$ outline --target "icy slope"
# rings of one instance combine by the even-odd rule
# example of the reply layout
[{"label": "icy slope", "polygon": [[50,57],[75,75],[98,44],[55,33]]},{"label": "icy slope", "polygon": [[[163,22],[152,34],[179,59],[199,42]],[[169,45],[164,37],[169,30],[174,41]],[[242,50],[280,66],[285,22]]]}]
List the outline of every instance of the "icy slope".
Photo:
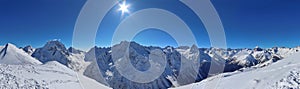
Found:
[{"label": "icy slope", "polygon": [[[189,88],[196,89],[247,89],[300,89],[300,53],[296,53],[296,54],[265,67],[256,69],[254,68],[247,69],[246,68],[244,72],[235,71],[237,72],[227,73],[221,74],[204,80],[199,83],[197,83],[185,86],[179,87],[176,89],[191,89]],[[224,77],[220,79],[219,78],[219,77]]]},{"label": "icy slope", "polygon": [[0,52],[0,64],[16,64],[14,65],[21,64],[41,64],[41,62],[36,59],[32,57],[24,51],[23,50],[16,47],[15,45],[9,43],[7,44],[3,47],[2,48]]}]

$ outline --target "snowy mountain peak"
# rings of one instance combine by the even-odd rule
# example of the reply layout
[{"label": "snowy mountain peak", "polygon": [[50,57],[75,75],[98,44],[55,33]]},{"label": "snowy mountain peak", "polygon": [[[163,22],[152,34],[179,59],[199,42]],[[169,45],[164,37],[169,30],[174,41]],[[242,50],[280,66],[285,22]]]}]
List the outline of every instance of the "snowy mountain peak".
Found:
[{"label": "snowy mountain peak", "polygon": [[56,40],[52,40],[52,41],[47,42],[45,46],[43,47],[46,48],[59,50],[67,50],[63,43],[59,42],[61,41]]},{"label": "snowy mountain peak", "polygon": [[32,53],[36,50],[31,46],[29,45],[25,47],[24,46],[23,50],[30,55],[32,55]]},{"label": "snowy mountain peak", "polygon": [[2,59],[6,54],[8,49],[10,48],[14,48],[14,45],[13,45],[9,43],[7,43],[4,47],[2,50],[1,48],[0,55]]},{"label": "snowy mountain peak", "polygon": [[254,51],[263,51],[263,49],[258,46],[257,45],[254,49]]},{"label": "snowy mountain peak", "polygon": [[24,49],[32,49],[34,48],[30,45],[26,46],[25,45]]},{"label": "snowy mountain peak", "polygon": [[23,50],[18,48],[14,45],[10,43],[9,43],[7,44],[6,44],[4,48],[0,51],[0,64],[15,64],[13,65],[18,64],[40,64],[42,63],[37,60],[33,58],[24,51]]},{"label": "snowy mountain peak", "polygon": [[20,49],[18,48],[14,45],[10,43],[7,43],[1,51],[0,53],[3,58],[7,53],[7,51],[15,51]]},{"label": "snowy mountain peak", "polygon": [[81,69],[83,64],[82,62],[84,58],[85,52],[79,52],[79,50],[75,50],[79,53],[73,53],[75,49],[74,48],[70,48],[70,50],[73,52],[68,51],[65,46],[61,42],[57,40],[53,40],[46,43],[44,47],[36,49],[36,51],[31,55],[41,61],[42,63],[46,63],[50,61],[56,61],[72,69],[77,71]]},{"label": "snowy mountain peak", "polygon": [[120,43],[113,46],[113,47],[117,46],[122,47],[130,46],[128,47],[138,48],[142,47],[145,48],[145,46],[141,45],[140,44],[135,42],[136,41],[129,41],[131,42],[127,41],[121,41]]},{"label": "snowy mountain peak", "polygon": [[259,62],[252,56],[252,52],[251,52],[244,50],[240,52],[235,55],[234,58],[236,60],[232,61],[235,62],[239,65],[247,67],[249,67],[257,64]]},{"label": "snowy mountain peak", "polygon": [[125,45],[131,43],[127,41],[121,41],[120,44],[115,45],[113,46],[121,45]]},{"label": "snowy mountain peak", "polygon": [[10,43],[7,43],[4,48],[5,49],[18,49],[16,46]]},{"label": "snowy mountain peak", "polygon": [[190,51],[193,53],[199,52],[199,48],[195,45],[192,45]]},{"label": "snowy mountain peak", "polygon": [[36,49],[36,51],[31,55],[34,57],[38,59],[42,62],[45,63],[49,61],[57,61],[65,65],[67,64],[68,60],[67,61],[69,53],[65,47],[62,43],[56,40],[52,41],[50,41],[45,44],[44,47]]}]

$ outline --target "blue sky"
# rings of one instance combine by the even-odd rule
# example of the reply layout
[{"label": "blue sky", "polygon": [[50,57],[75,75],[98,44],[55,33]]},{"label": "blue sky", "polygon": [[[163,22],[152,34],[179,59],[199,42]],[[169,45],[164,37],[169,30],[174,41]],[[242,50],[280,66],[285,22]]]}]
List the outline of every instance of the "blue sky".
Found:
[{"label": "blue sky", "polygon": [[[228,47],[233,48],[252,48],[258,45],[262,47],[284,46],[288,47],[292,47],[300,45],[300,16],[300,0],[212,0],[212,2],[219,14],[224,26]],[[85,2],[85,0],[0,0],[0,44],[3,45],[9,42],[21,46],[31,45],[35,47],[42,47],[48,40],[55,39],[61,39],[61,41],[69,47],[71,44],[73,31],[75,23],[81,9]],[[147,8],[159,8],[167,10],[177,15],[189,25],[195,35],[200,47],[210,47],[209,39],[206,31],[201,22],[198,18],[189,8],[178,1],[170,0],[153,0],[149,1],[127,0],[128,4],[130,4],[129,10],[132,12]],[[97,34],[96,45],[99,46],[110,46],[110,40],[115,29],[122,19],[121,16],[121,12],[115,12],[120,7],[116,6],[106,16],[101,24]],[[149,29],[138,34],[134,40],[141,44],[148,45],[166,46],[167,45],[176,46],[175,40],[165,33],[156,29]]]}]

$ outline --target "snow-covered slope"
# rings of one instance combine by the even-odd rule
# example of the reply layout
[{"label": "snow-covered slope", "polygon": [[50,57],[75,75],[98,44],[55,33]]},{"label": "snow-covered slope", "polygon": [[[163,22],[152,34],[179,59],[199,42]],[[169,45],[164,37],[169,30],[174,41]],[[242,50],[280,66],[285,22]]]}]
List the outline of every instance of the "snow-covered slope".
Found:
[{"label": "snow-covered slope", "polygon": [[228,73],[224,73],[204,80],[199,83],[191,84],[189,85],[176,88],[177,89],[300,89],[300,62],[299,57],[300,59],[300,53],[297,53],[287,58],[281,60],[268,66],[260,68],[251,68],[247,69],[246,68],[244,72],[239,71]]},{"label": "snow-covered slope", "polygon": [[[96,81],[81,74],[78,74],[78,78],[80,79],[80,84],[82,85],[82,89],[113,89],[100,83]],[[72,89],[71,87],[70,89]]]},{"label": "snow-covered slope", "polygon": [[32,57],[24,51],[23,50],[16,47],[15,45],[9,43],[7,44],[3,47],[2,48],[0,52],[0,64],[15,64],[13,65],[22,64],[41,64],[41,62],[36,59]]},{"label": "snow-covered slope", "polygon": [[76,72],[75,72],[61,64],[53,61],[54,62],[49,62],[43,65],[14,65],[0,64],[0,88],[3,89],[54,89],[82,89],[78,79],[77,80]]},{"label": "snow-covered slope", "polygon": [[[105,78],[101,77],[102,75],[96,75],[100,73],[99,71],[89,71],[93,73],[88,73],[84,71],[91,70],[96,70],[97,69],[93,69],[94,68],[96,68],[98,67],[94,64],[91,65],[91,62],[86,62],[83,64],[84,66],[81,70],[77,71],[78,73],[78,77],[83,88],[86,89],[110,89],[112,88],[108,87],[108,85],[105,80],[103,80],[101,81],[103,82],[97,81],[95,80],[99,80],[101,79],[95,79],[89,78],[89,77],[84,75],[84,73],[85,73],[91,76],[91,74],[97,74],[92,76],[99,76],[94,78],[100,78],[100,77],[103,79]],[[92,66],[96,66],[94,67],[92,67],[93,68],[91,69],[92,68],[90,67],[88,69],[88,66]]]}]

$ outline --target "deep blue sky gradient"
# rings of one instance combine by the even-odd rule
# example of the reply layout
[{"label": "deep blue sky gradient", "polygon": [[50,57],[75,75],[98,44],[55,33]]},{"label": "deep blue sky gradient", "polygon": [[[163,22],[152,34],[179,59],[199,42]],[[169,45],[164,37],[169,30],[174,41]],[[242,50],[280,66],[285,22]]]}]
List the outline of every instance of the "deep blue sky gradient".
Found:
[{"label": "deep blue sky gradient", "polygon": [[[228,48],[252,48],[258,45],[262,47],[284,46],[288,47],[292,47],[300,45],[300,4],[300,0],[212,0],[212,1],[220,16],[224,26],[227,39]],[[85,0],[0,0],[0,45],[3,45],[9,42],[21,46],[31,45],[35,47],[42,47],[48,40],[55,39],[61,39],[61,41],[69,47],[71,44],[73,31],[75,23],[81,9],[85,2]],[[147,1],[135,0],[131,0],[127,2],[132,6],[128,9],[132,12],[146,8],[161,8],[169,11],[179,16],[188,24],[195,34],[200,47],[210,47],[210,45],[206,31],[201,22],[193,12],[179,1],[169,0],[157,0],[159,1],[151,0]],[[120,12],[117,12],[118,6],[115,6],[107,15],[104,20],[100,25],[100,29],[97,34],[96,45],[99,46],[110,46],[111,35],[118,24],[122,20]],[[155,29],[149,29],[137,35],[134,40],[145,45],[151,45],[164,46],[169,45],[176,46],[175,41],[168,34]]]}]

